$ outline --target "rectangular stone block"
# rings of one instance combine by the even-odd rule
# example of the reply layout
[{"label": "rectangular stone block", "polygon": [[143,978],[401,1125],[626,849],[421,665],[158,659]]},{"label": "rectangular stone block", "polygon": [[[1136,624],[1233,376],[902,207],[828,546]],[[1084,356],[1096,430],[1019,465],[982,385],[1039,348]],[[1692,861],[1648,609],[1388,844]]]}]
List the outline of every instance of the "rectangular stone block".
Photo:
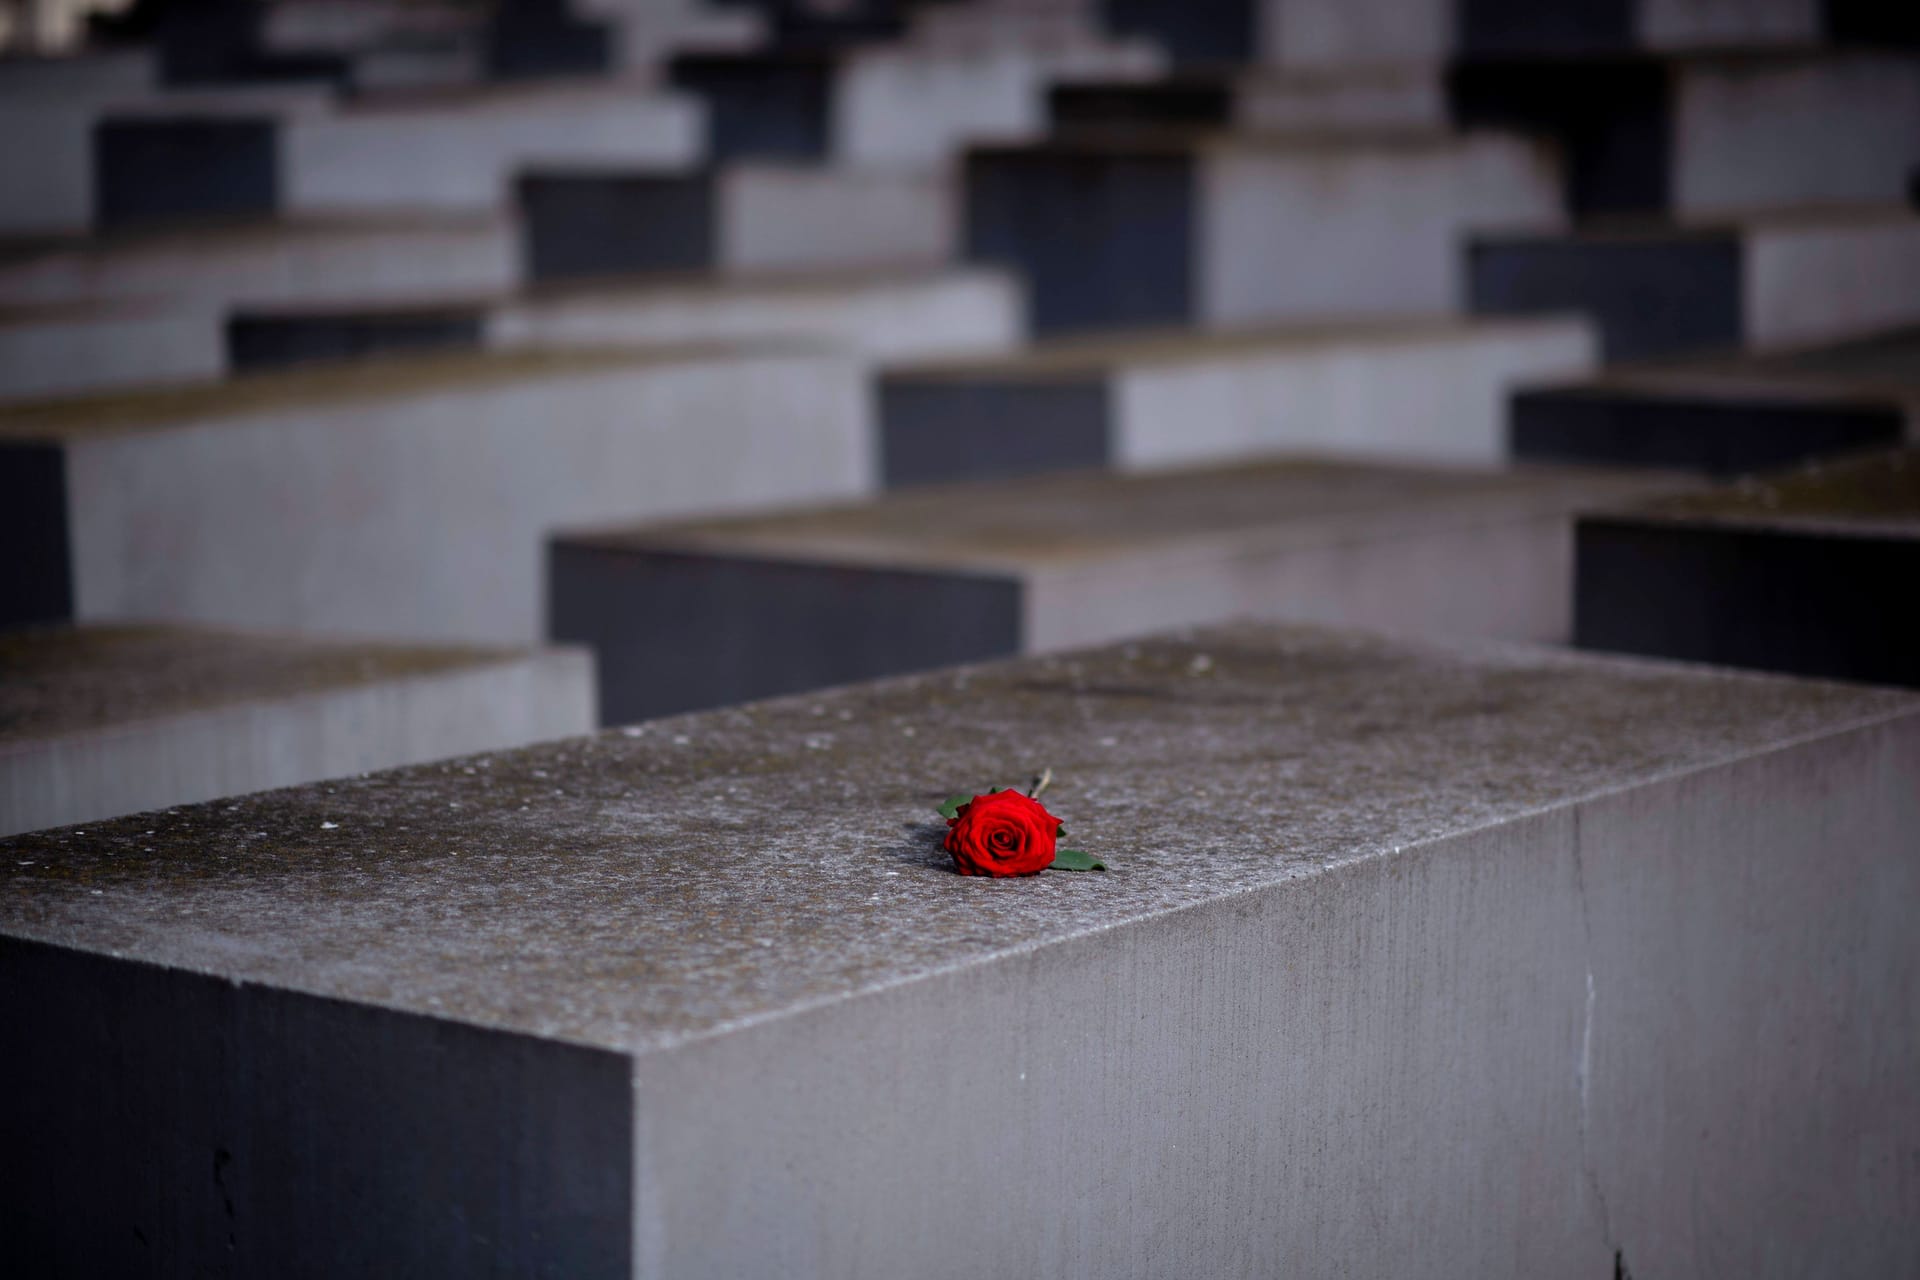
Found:
[{"label": "rectangular stone block", "polygon": [[1682,468],[1727,476],[1785,467],[1830,455],[1893,446],[1914,434],[1920,397],[1920,330],[1905,329],[1854,342],[1748,357],[1706,358],[1614,370],[1592,381],[1519,391],[1512,397],[1510,426],[1512,455],[1523,460]]},{"label": "rectangular stone block", "polygon": [[1467,258],[1472,309],[1481,315],[1576,311],[1590,315],[1600,327],[1604,356],[1611,361],[1740,347],[1764,348],[1845,339],[1920,318],[1920,216],[1910,209],[1887,207],[1758,216],[1717,225],[1620,227],[1546,235],[1491,235],[1475,237]]},{"label": "rectangular stone block", "polygon": [[625,88],[535,88],[450,92],[341,105],[338,109],[205,120],[169,117],[156,111],[106,118],[98,128],[95,153],[99,220],[107,228],[221,218],[414,212],[485,212],[504,202],[516,171],[533,163],[647,166],[675,171],[695,163],[701,147],[700,107],[690,100]]},{"label": "rectangular stone block", "polygon": [[1673,486],[1644,473],[1460,471],[1294,459],[1130,477],[1080,474],[986,486],[961,484],[818,511],[594,531],[555,538],[550,554],[550,635],[592,648],[600,664],[602,720],[610,724],[979,659],[1054,649],[1242,616],[1304,620],[1409,632],[1563,640],[1571,633],[1570,568],[1573,512]]},{"label": "rectangular stone block", "polygon": [[164,298],[172,302],[210,308],[278,303],[410,298],[444,293],[505,290],[518,279],[515,228],[510,220],[496,216],[448,217],[299,220],[115,236],[95,241],[56,242],[0,262],[0,307]]},{"label": "rectangular stone block", "polygon": [[[1920,1135],[1920,1025],[1909,1016],[1920,889],[1920,702],[1906,694],[1504,647],[1414,645],[1301,629],[1247,626],[870,685],[529,749],[29,836],[0,845],[0,1152],[13,1190],[0,1204],[11,1260],[33,1273],[146,1271],[149,1257],[256,1274],[383,1270],[674,1276],[1436,1274],[1505,1276],[1687,1273],[1709,1256],[1741,1275],[1807,1257],[1832,1277],[1904,1275],[1920,1266],[1903,1170]],[[946,791],[1020,779],[1052,765],[1047,803],[1110,870],[997,882],[952,874],[931,809]]]},{"label": "rectangular stone block", "polygon": [[1044,344],[1017,355],[889,369],[879,383],[881,473],[887,485],[992,478],[1073,467],[1135,468],[1228,461],[1265,452],[1315,450],[1370,457],[1490,464],[1504,460],[1506,399],[1518,388],[1589,371],[1596,357],[1592,332],[1577,319],[1555,318],[1516,323],[1433,321],[1246,331],[1212,335],[1159,334]]},{"label": "rectangular stone block", "polygon": [[1575,214],[1660,213],[1697,217],[1825,204],[1884,203],[1901,200],[1905,175],[1920,158],[1920,55],[1861,51],[1761,50],[1728,53],[1538,60],[1467,61],[1451,69],[1448,82],[1453,114],[1462,125],[1520,128],[1551,135],[1567,155],[1568,203]]},{"label": "rectangular stone block", "polygon": [[575,735],[594,728],[595,689],[591,658],[578,650],[498,650],[336,641],[153,624],[17,629],[0,635],[0,831],[12,834]]},{"label": "rectangular stone block", "polygon": [[1576,641],[1583,647],[1859,681],[1920,686],[1920,603],[1911,586],[1920,579],[1920,450],[1909,448],[1812,464],[1713,490],[1585,517],[1579,524]]},{"label": "rectangular stone block", "polygon": [[785,271],[940,264],[953,257],[955,215],[951,180],[938,174],[770,165],[734,165],[682,175],[543,171],[522,175],[517,187],[524,223],[526,273],[536,283],[656,273]]},{"label": "rectangular stone block", "polygon": [[1085,32],[1044,41],[902,42],[858,48],[717,53],[679,57],[671,65],[671,82],[703,97],[712,119],[711,145],[716,159],[830,163],[849,166],[939,170],[961,148],[973,142],[1016,142],[1039,138],[1045,131],[1045,94],[1052,83],[1096,76],[1145,78],[1163,67],[1158,50],[1141,42],[1117,42]]},{"label": "rectangular stone block", "polygon": [[262,375],[226,384],[70,400],[0,409],[0,452],[41,460],[21,481],[37,541],[62,553],[21,564],[50,600],[62,583],[73,619],[144,618],[379,637],[526,644],[542,637],[542,535],[556,526],[855,496],[872,485],[872,427],[860,362],[823,351],[686,349],[442,355]]},{"label": "rectangular stone block", "polygon": [[1322,137],[1067,139],[1027,147],[974,149],[966,158],[965,245],[969,259],[1021,269],[1030,281],[1035,329],[1044,332],[1156,325],[1218,325],[1273,320],[1445,313],[1466,299],[1458,239],[1473,227],[1558,223],[1557,167],[1548,152],[1516,137],[1403,135],[1358,139],[1348,135]]}]

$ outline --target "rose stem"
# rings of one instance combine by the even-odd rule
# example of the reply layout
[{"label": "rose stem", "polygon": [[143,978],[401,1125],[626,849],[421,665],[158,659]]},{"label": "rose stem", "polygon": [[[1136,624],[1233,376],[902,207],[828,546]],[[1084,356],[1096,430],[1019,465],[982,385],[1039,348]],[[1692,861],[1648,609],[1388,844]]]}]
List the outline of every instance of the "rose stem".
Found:
[{"label": "rose stem", "polygon": [[1050,766],[1044,769],[1042,773],[1035,778],[1027,794],[1029,799],[1037,799],[1050,783],[1053,774]]}]

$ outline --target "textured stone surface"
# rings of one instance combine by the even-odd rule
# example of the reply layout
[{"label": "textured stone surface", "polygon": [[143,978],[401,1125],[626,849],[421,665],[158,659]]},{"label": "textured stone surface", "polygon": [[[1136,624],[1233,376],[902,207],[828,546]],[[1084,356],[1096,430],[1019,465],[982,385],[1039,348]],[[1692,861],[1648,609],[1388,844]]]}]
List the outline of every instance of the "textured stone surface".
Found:
[{"label": "textured stone surface", "polygon": [[565,736],[595,727],[592,661],[584,653],[368,643],[154,625],[17,629],[0,634],[0,831],[17,832]]},{"label": "textured stone surface", "polygon": [[[1605,1274],[1618,1252],[1645,1271],[1816,1258],[1823,1274],[1870,1276],[1912,1267],[1904,1159],[1920,1126],[1908,1085],[1920,1053],[1899,974],[1912,957],[1920,703],[1904,695],[1503,649],[1447,650],[1303,630],[1244,627],[885,683],[652,724],[621,733],[0,842],[0,993],[25,1049],[4,1059],[6,1147],[37,1170],[0,1212],[35,1260],[132,1264],[139,1229],[189,1262],[235,1258],[291,1273],[345,1260],[470,1248],[475,1223],[492,1238],[491,1264],[619,1274],[1234,1274],[1278,1268]],[[1056,770],[1049,802],[1112,871],[989,883],[952,874],[929,809],[952,788],[1018,780],[1044,763]]]},{"label": "textured stone surface", "polygon": [[[716,1030],[1369,857],[1851,723],[1920,713],[1907,695],[1629,666],[1529,650],[1451,652],[1321,632],[1250,627],[898,680],[649,724],[588,738],[7,841],[0,918],[6,932],[214,974],[631,1051],[656,1049]],[[929,810],[954,789],[1019,782],[1044,763],[1057,773],[1048,803],[1072,819],[1073,840],[1111,860],[1110,874],[978,883],[951,875]],[[182,911],[222,923],[196,931],[174,927]]]}]

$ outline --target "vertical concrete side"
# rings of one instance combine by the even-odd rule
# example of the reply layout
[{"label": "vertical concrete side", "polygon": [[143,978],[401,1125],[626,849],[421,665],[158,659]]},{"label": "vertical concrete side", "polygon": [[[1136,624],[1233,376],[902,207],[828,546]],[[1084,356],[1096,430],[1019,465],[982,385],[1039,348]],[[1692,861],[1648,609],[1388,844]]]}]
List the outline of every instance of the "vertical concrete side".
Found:
[{"label": "vertical concrete side", "polygon": [[24,1275],[275,1276],[294,1278],[348,1273],[432,1276],[574,1276],[620,1280],[631,1275],[631,1065],[625,1056],[9,939],[0,939],[0,1018],[9,1029],[9,1048],[0,1058],[0,1228],[11,1268]]},{"label": "vertical concrete side", "polygon": [[1920,319],[1920,217],[1894,217],[1871,223],[1766,227],[1754,230],[1745,241],[1743,260],[1743,320],[1748,341],[1761,347],[1842,339]]},{"label": "vertical concrete side", "polygon": [[1590,326],[1569,318],[1528,327],[1476,333],[1470,330],[1431,339],[1367,340],[1278,349],[1263,358],[1200,360],[1127,370],[1117,378],[1114,455],[1120,467],[1137,468],[1216,461],[1280,450],[1325,450],[1360,456],[1490,464],[1506,460],[1505,409],[1509,393],[1525,383],[1577,376],[1595,367],[1598,343]]},{"label": "vertical concrete side", "polygon": [[636,1063],[637,1263],[643,1274],[833,1276],[1399,1274],[1529,1276],[1635,1274],[1891,1276],[1920,1268],[1911,1152],[1920,1138],[1920,1107],[1909,1078],[1920,1047],[1911,973],[1920,956],[1910,917],[1920,893],[1920,725],[1910,718],[1699,771],[1425,846],[1390,852],[1236,897],[645,1056]]},{"label": "vertical concrete side", "polygon": [[1201,166],[1203,201],[1196,314],[1204,324],[1225,325],[1265,320],[1450,313],[1459,309],[1466,295],[1459,243],[1464,231],[1479,225],[1555,225],[1560,219],[1560,190],[1556,166],[1543,148],[1517,140],[1477,134],[1452,145],[1220,149]]},{"label": "vertical concrete side", "polygon": [[338,408],[294,410],[79,441],[68,453],[78,618],[139,617],[406,639],[442,639],[520,645],[542,640],[541,539],[551,528],[851,497],[872,490],[874,472],[871,412],[858,361],[822,354],[647,364],[410,395]]},{"label": "vertical concrete side", "polygon": [[1565,643],[1573,632],[1574,512],[1538,509],[1442,522],[1403,532],[1332,520],[1317,536],[1289,545],[1243,547],[1233,555],[1145,558],[1083,569],[1037,570],[1027,596],[1026,651],[1035,652],[1099,643],[1170,628],[1244,618],[1304,622],[1409,635]]},{"label": "vertical concrete side", "polygon": [[724,270],[743,272],[946,263],[955,255],[957,221],[953,181],[945,173],[744,165],[724,169],[717,178],[717,264]]},{"label": "vertical concrete side", "polygon": [[590,732],[597,727],[594,670],[590,654],[575,650],[549,650],[428,676],[409,676],[277,700],[260,700],[182,713],[51,738],[0,744],[0,834],[12,834],[473,753]]},{"label": "vertical concrete side", "polygon": [[850,566],[647,548],[626,548],[558,538],[549,549],[549,631],[556,640],[591,646],[600,670],[600,718],[609,725],[971,661],[1013,656],[1020,651],[1022,583],[1014,576]]},{"label": "vertical concrete side", "polygon": [[1906,174],[1920,159],[1920,58],[1854,53],[1793,62],[1703,63],[1677,77],[1674,123],[1675,211],[1691,215],[1825,203],[1897,203],[1903,198]]}]

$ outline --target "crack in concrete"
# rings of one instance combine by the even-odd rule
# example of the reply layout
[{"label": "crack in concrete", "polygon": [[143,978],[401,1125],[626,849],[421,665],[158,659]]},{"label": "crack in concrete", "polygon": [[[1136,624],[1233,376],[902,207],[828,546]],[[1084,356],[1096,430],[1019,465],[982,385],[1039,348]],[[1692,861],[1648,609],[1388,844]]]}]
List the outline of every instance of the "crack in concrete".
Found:
[{"label": "crack in concrete", "polygon": [[1620,1253],[1612,1224],[1610,1208],[1595,1166],[1590,1141],[1590,1105],[1592,1069],[1592,1048],[1597,991],[1593,970],[1593,938],[1582,850],[1582,805],[1571,806],[1571,852],[1584,949],[1586,988],[1581,1046],[1576,1075],[1579,1093],[1578,1130],[1582,1169],[1599,1211],[1604,1242],[1614,1250],[1617,1261]]}]

